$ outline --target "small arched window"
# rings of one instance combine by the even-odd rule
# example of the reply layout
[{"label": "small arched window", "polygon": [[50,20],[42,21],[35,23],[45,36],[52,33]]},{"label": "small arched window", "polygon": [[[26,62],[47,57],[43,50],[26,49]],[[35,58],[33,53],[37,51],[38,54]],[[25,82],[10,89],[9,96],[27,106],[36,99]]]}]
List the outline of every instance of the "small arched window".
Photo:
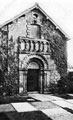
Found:
[{"label": "small arched window", "polygon": [[33,15],[36,19],[38,16],[38,14],[34,13]]},{"label": "small arched window", "polygon": [[37,24],[38,13],[37,15],[37,13],[33,13],[33,24]]}]

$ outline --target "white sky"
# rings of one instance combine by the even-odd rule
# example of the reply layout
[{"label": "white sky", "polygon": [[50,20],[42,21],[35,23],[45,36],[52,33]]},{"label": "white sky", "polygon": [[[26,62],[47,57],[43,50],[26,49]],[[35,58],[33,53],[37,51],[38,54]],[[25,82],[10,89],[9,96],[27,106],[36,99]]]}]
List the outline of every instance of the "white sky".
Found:
[{"label": "white sky", "polygon": [[69,35],[71,39],[68,43],[68,60],[69,64],[73,65],[73,0],[0,0],[0,25],[6,21],[12,18],[16,15],[31,7],[36,3],[34,2],[38,2],[38,3],[53,20],[60,26],[63,30],[64,31]]}]

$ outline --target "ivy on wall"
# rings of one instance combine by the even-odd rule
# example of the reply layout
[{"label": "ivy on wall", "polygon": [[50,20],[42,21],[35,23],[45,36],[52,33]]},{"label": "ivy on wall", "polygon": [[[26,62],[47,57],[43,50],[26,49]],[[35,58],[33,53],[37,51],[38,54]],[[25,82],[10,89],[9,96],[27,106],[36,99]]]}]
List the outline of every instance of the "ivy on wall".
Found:
[{"label": "ivy on wall", "polygon": [[[7,32],[6,31],[2,31],[0,34],[0,69],[2,70],[4,77],[7,77],[7,60],[8,62],[7,57],[7,50],[8,52],[7,42],[8,38],[7,37]],[[6,79],[5,78],[5,80],[6,80]]]},{"label": "ivy on wall", "polygon": [[41,28],[41,33],[45,40],[46,38],[50,43],[51,53],[51,57],[54,61],[57,67],[58,72],[60,73],[61,77],[65,77],[67,72],[67,66],[66,51],[66,41],[63,35],[62,36],[62,32],[61,34],[58,30],[57,31],[54,25],[48,20],[46,22],[44,19],[43,24]]},{"label": "ivy on wall", "polygon": [[3,83],[2,82],[3,86],[5,85],[5,88],[3,87],[5,89],[6,87],[7,85],[7,91],[5,90],[6,91],[4,92],[9,92],[9,95],[11,91],[13,95],[15,93],[18,91],[18,52],[15,52],[15,41],[14,43],[12,36],[10,40],[8,40],[7,33],[2,32],[0,38],[0,70],[1,68],[3,75],[3,79],[2,77],[3,81],[2,79]]},{"label": "ivy on wall", "polygon": [[[18,53],[19,52],[15,51],[15,40],[14,42],[12,36],[10,40],[9,39],[8,50],[8,80],[11,85],[12,85],[13,89],[12,93],[17,92],[18,90],[18,76],[19,78],[18,71]],[[13,92],[13,91],[14,91],[15,92]]]},{"label": "ivy on wall", "polygon": [[[6,32],[3,32],[0,38],[0,57],[1,55],[0,59],[1,57],[0,61],[2,64],[2,70],[4,74],[5,78],[7,84],[12,86],[11,90],[13,94],[14,93],[17,91],[18,87],[18,76],[19,78],[18,71],[18,54],[19,54],[17,50],[18,50],[17,48],[15,52],[16,41],[13,40],[13,37],[11,37],[8,41],[7,34]],[[63,35],[57,30],[56,29],[54,25],[48,20],[46,22],[44,19],[41,29],[41,33],[45,40],[46,39],[50,42],[51,54],[52,61],[53,59],[57,67],[58,72],[60,73],[61,77],[65,77],[66,76],[67,68],[66,52],[65,51],[66,47],[65,44],[66,46],[66,41]]]}]

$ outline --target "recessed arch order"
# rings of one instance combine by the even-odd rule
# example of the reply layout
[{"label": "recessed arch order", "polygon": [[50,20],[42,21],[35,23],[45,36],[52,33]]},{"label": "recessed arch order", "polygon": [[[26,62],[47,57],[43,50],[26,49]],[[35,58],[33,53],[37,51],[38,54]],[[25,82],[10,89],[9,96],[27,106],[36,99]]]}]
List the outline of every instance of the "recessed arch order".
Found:
[{"label": "recessed arch order", "polygon": [[48,69],[48,63],[45,57],[44,57],[40,55],[29,55],[24,58],[22,68],[28,69],[28,66],[30,62],[35,61],[33,60],[39,61],[44,65],[44,69]]}]

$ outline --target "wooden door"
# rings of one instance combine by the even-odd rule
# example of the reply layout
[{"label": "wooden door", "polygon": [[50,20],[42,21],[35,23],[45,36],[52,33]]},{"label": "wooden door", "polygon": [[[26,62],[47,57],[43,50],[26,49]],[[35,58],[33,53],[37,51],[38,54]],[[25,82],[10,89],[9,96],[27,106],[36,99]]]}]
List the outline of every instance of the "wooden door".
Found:
[{"label": "wooden door", "polygon": [[38,91],[39,89],[39,69],[28,69],[27,78],[27,89],[28,93],[30,91]]}]

